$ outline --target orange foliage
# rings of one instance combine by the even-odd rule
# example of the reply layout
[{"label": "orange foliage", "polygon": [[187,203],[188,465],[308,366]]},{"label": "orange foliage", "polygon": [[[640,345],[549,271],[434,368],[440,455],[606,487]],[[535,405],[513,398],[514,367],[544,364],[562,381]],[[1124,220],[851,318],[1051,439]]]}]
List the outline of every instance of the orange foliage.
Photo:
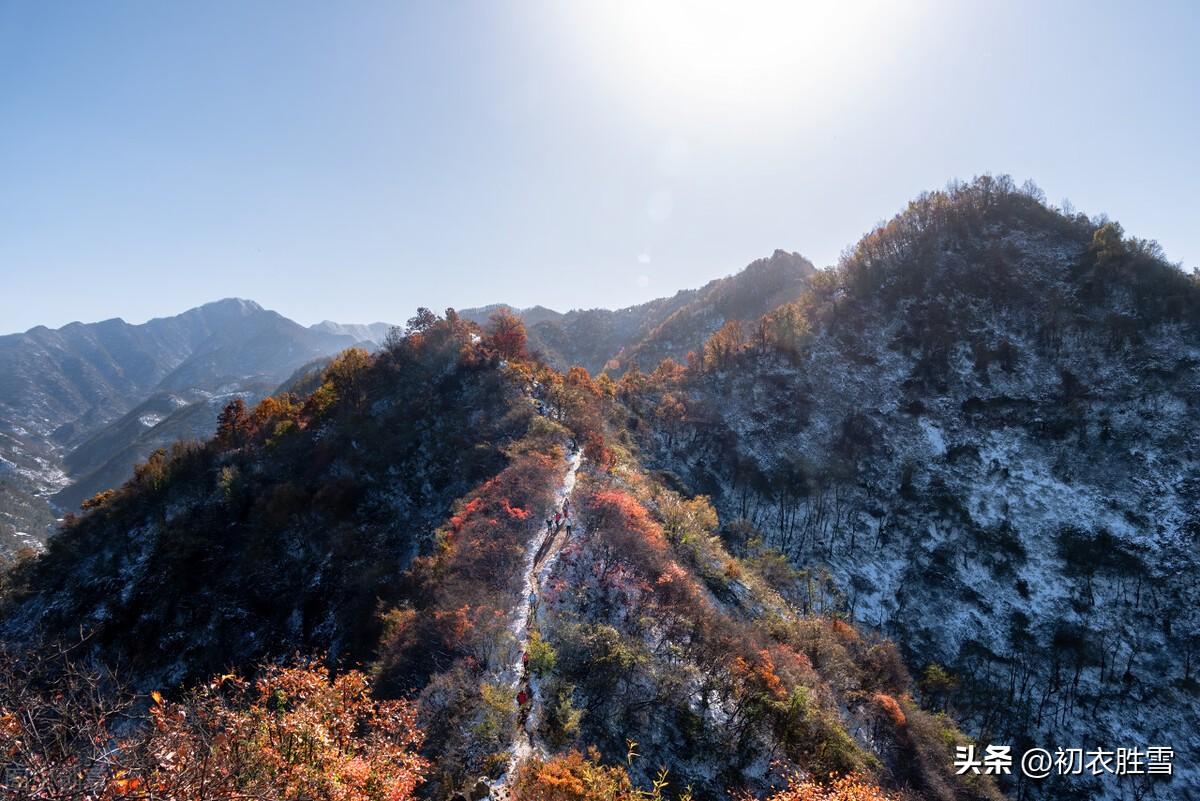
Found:
[{"label": "orange foliage", "polygon": [[633,788],[627,772],[619,766],[606,767],[599,764],[599,753],[592,747],[586,757],[577,750],[547,760],[531,759],[521,765],[512,789],[514,801],[630,801],[640,796]]},{"label": "orange foliage", "polygon": [[584,391],[594,397],[599,397],[601,393],[588,372],[584,367],[578,366],[573,366],[568,372],[565,379],[565,385],[576,387]]},{"label": "orange foliage", "polygon": [[[900,801],[900,796],[886,791],[862,778],[853,776],[844,776],[827,785],[818,784],[795,777],[789,777],[787,788],[770,796],[766,801]],[[743,801],[749,801],[748,796],[743,796]]]},{"label": "orange foliage", "polygon": [[419,753],[424,737],[415,722],[415,707],[407,701],[376,701],[367,676],[355,670],[333,678],[315,662],[266,667],[254,683],[235,675],[220,676],[188,693],[180,702],[167,702],[157,691],[142,699],[113,686],[111,675],[98,673],[67,660],[63,654],[14,654],[0,651],[0,749],[5,769],[0,777],[0,797],[121,801],[270,798],[279,801],[409,801],[430,765]]},{"label": "orange foliage", "polygon": [[485,343],[487,347],[499,354],[502,358],[509,359],[525,358],[526,354],[526,329],[521,319],[505,308],[491,316],[487,329],[488,335]]},{"label": "orange foliage", "polygon": [[900,728],[904,727],[907,722],[905,714],[896,699],[890,695],[880,692],[873,694],[873,699],[875,703],[880,709],[891,721],[895,727]]},{"label": "orange foliage", "polygon": [[702,363],[705,370],[722,369],[729,365],[736,356],[745,346],[746,338],[740,321],[733,319],[728,321],[709,338],[703,346]]},{"label": "orange foliage", "polygon": [[670,357],[668,357],[662,360],[651,376],[651,381],[655,383],[664,384],[677,384],[682,381],[686,373],[686,368]]},{"label": "orange foliage", "polygon": [[331,680],[315,663],[294,667],[269,666],[253,684],[233,675],[223,676],[196,690],[183,704],[166,704],[158,695],[150,711],[153,728],[145,747],[151,766],[139,777],[120,777],[124,790],[109,797],[145,797],[138,791],[143,785],[161,798],[208,798],[269,797],[285,801],[401,801],[412,798],[429,764],[418,752],[424,738],[415,724],[415,708],[407,701],[377,701],[371,696],[369,681],[364,674],[352,670]]},{"label": "orange foliage", "polygon": [[839,618],[832,618],[830,622],[830,626],[835,633],[844,639],[852,642],[859,640],[859,635],[856,629],[850,624]]},{"label": "orange foliage", "polygon": [[761,649],[752,663],[741,656],[734,657],[732,668],[733,675],[747,684],[755,692],[759,692],[769,695],[777,701],[781,701],[787,698],[788,692],[782,681],[776,672],[775,665],[768,650]]},{"label": "orange foliage", "polygon": [[269,432],[271,428],[271,423],[284,420],[298,420],[303,407],[291,394],[286,393],[281,396],[270,396],[260,401],[251,414],[251,424],[256,432]]}]

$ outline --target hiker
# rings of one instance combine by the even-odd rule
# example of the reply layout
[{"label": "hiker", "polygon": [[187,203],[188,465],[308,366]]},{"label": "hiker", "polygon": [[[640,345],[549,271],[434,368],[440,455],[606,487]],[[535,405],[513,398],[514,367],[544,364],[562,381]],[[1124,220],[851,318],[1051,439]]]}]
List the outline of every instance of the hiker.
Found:
[{"label": "hiker", "polygon": [[570,503],[569,498],[564,498],[562,511],[564,515],[569,515]]},{"label": "hiker", "polygon": [[551,518],[546,518],[546,530],[549,534],[553,526],[553,522]]},{"label": "hiker", "polygon": [[565,526],[566,530],[567,537],[570,538],[572,534],[572,523],[570,519],[571,518],[567,518]]},{"label": "hiker", "polygon": [[562,521],[562,512],[556,512],[554,519],[555,527],[554,529],[556,534],[561,529]]},{"label": "hiker", "polygon": [[523,712],[528,700],[528,696],[523,688],[518,694],[517,699],[519,706]]}]

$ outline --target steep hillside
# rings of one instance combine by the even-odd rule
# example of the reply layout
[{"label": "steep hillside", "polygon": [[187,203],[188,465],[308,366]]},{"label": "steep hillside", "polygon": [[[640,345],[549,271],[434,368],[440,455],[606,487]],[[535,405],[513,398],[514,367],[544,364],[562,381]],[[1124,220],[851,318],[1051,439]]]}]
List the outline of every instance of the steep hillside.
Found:
[{"label": "steep hillside", "polygon": [[[668,355],[682,361],[728,320],[753,321],[778,306],[798,298],[815,268],[799,254],[777,250],[770,258],[758,260],[734,275],[712,281],[699,289],[680,291],[671,297],[617,310],[595,309],[558,313],[540,306],[516,312],[526,324],[531,349],[562,370],[578,364],[595,373],[607,367],[621,371],[632,365],[651,368]],[[467,318],[483,324],[493,312],[506,307],[498,305],[461,312]]]},{"label": "steep hillside", "polygon": [[143,689],[225,685],[212,674],[302,652],[324,651],[329,665],[370,668],[379,697],[412,697],[431,768],[423,793],[439,799],[465,787],[499,797],[544,798],[561,770],[603,771],[633,787],[650,788],[661,770],[669,774],[670,797],[726,798],[729,791],[768,793],[798,774],[825,782],[832,771],[940,801],[1000,798],[988,777],[954,777],[948,751],[965,740],[948,718],[920,710],[894,646],[841,620],[790,604],[773,587],[789,574],[775,559],[736,559],[716,538],[716,515],[706,499],[684,497],[644,474],[629,451],[613,383],[576,369],[564,375],[524,358],[522,332],[502,324],[482,332],[450,313],[445,321],[424,313],[411,320],[408,336],[373,357],[353,349],[335,359],[309,398],[270,398],[249,411],[235,401],[223,411],[215,440],[151,458],[122,490],[98,501],[12,576],[0,614],[0,632],[9,649],[41,641],[69,641]]},{"label": "steep hillside", "polygon": [[1175,783],[1154,793],[1145,778],[1089,777],[1067,788],[1048,781],[1022,790],[1045,798],[1138,797],[1180,798],[1200,791],[1194,755],[1200,752],[1200,716],[1194,655],[1200,642],[1196,546],[1200,531],[1200,291],[1194,278],[1165,263],[1153,244],[1125,237],[1116,224],[1061,214],[1002,179],[987,179],[919,198],[903,213],[862,240],[835,271],[820,273],[802,299],[767,316],[752,334],[726,327],[706,345],[702,364],[629,376],[621,388],[640,420],[639,439],[652,463],[689,489],[714,495],[728,545],[744,554],[763,544],[782,550],[796,567],[830,573],[829,604],[894,637],[923,679],[924,700],[954,710],[981,741],[1048,747],[1175,747]]},{"label": "steep hillside", "polygon": [[503,462],[500,445],[522,418],[511,416],[515,395],[499,371],[458,361],[465,333],[444,331],[416,353],[394,352],[372,363],[363,351],[348,351],[331,365],[319,390],[307,400],[269,399],[248,413],[237,400],[223,412],[218,438],[204,445],[177,445],[169,455],[160,452],[136,470],[132,481],[52,539],[44,555],[21,574],[29,595],[6,613],[3,629],[16,639],[63,636],[83,625],[100,656],[132,667],[139,681],[172,684],[233,664],[250,664],[260,656],[300,648],[361,655],[377,635],[376,604],[400,592],[402,573],[453,500]]},{"label": "steep hillside", "polygon": [[69,480],[59,465],[59,455],[52,443],[20,426],[0,421],[0,560],[29,548],[38,549],[57,518],[46,498],[47,494],[64,486]]},{"label": "steep hillside", "polygon": [[893,644],[833,617],[803,612],[780,596],[769,580],[771,560],[735,558],[719,544],[716,513],[704,497],[689,498],[667,489],[620,456],[604,471],[590,471],[574,496],[579,525],[545,569],[534,615],[536,629],[530,647],[535,702],[527,723],[534,743],[550,751],[591,746],[610,761],[619,761],[637,743],[629,771],[638,786],[650,786],[665,767],[673,787],[688,787],[697,798],[724,798],[731,787],[762,793],[779,786],[793,770],[812,776],[860,774],[925,799],[979,799],[1000,797],[987,777],[954,777],[947,755],[954,743],[967,743],[951,721],[920,709],[911,697],[913,687]]},{"label": "steep hillside", "polygon": [[[194,436],[195,427],[169,427],[152,436],[142,437],[166,411],[159,407],[169,395],[193,403],[203,398],[241,392],[259,397],[304,363],[330,355],[359,341],[359,335],[378,336],[380,325],[339,327],[335,324],[305,328],[248,300],[227,299],[135,326],[117,319],[91,324],[73,323],[55,331],[41,326],[24,333],[0,336],[0,557],[27,543],[39,546],[58,512],[50,504],[51,495],[66,490],[58,499],[69,509],[92,492],[124,482],[133,463],[149,456],[151,443],[167,444],[180,436]],[[148,404],[144,413],[136,412],[141,404]]]},{"label": "steep hillside", "polygon": [[237,392],[206,397],[188,402],[186,396],[159,392],[68,453],[64,461],[70,483],[51,497],[59,509],[72,510],[97,493],[120,486],[131,477],[135,466],[147,460],[156,449],[169,449],[177,442],[203,441],[209,438],[216,427],[220,411],[235,397],[251,406],[271,393],[272,386],[245,381]]},{"label": "steep hillside", "polygon": [[727,322],[737,320],[747,325],[780,306],[796,299],[802,294],[815,270],[812,263],[799,254],[776,250],[771,257],[754,261],[739,274],[711,282],[700,290],[696,298],[673,312],[639,341],[632,343],[617,358],[619,367],[624,368],[634,365],[644,368],[652,368],[668,357],[683,362],[690,352],[698,352],[703,342]]}]

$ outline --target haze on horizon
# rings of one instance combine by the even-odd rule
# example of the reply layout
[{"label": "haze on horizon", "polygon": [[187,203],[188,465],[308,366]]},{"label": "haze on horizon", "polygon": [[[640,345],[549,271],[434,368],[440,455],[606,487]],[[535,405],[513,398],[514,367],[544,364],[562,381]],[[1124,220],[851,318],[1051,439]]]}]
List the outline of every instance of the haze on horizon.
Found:
[{"label": "haze on horizon", "polygon": [[228,296],[251,298],[303,323],[401,321],[418,305],[468,307],[497,302],[558,308],[627,306],[726,275],[776,248],[800,251],[821,267],[920,192],[988,171],[1036,181],[1051,200],[1118,219],[1130,234],[1159,240],[1169,258],[1191,268],[1200,261],[1195,141],[1200,115],[1200,6],[1188,3],[963,4],[924,0],[904,9],[880,2],[620,3],[429,4],[361,3],[349,10],[314,2],[275,4],[0,3],[0,333],[120,316],[135,323]]}]

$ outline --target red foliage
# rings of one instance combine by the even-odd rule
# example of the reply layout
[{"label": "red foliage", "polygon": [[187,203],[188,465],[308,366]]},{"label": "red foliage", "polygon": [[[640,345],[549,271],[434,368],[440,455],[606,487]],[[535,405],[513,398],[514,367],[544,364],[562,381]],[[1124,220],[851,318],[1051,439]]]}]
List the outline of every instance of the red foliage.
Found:
[{"label": "red foliage", "polygon": [[506,513],[512,518],[519,521],[527,519],[530,515],[529,511],[518,506],[513,506],[507,498],[503,498],[501,502]]},{"label": "red foliage", "polygon": [[432,615],[438,629],[442,634],[442,641],[451,648],[460,648],[466,640],[473,627],[470,615],[471,609],[470,605],[464,605],[455,609],[448,610],[442,609],[432,611]]},{"label": "red foliage", "polygon": [[495,657],[520,571],[522,557],[537,528],[530,523],[537,510],[549,507],[563,468],[560,459],[537,452],[523,452],[500,473],[478,487],[460,504],[441,531],[440,549],[435,554],[414,560],[409,579],[424,588],[419,594],[425,602],[415,610],[415,620],[388,633],[381,645],[381,663],[388,690],[403,691],[431,670],[442,670],[458,658],[490,663]]},{"label": "red foliage", "polygon": [[640,537],[660,550],[665,550],[666,542],[661,528],[641,503],[630,494],[614,489],[596,491],[587,498],[587,508],[592,517],[592,525],[598,528],[611,529],[624,529]]}]

